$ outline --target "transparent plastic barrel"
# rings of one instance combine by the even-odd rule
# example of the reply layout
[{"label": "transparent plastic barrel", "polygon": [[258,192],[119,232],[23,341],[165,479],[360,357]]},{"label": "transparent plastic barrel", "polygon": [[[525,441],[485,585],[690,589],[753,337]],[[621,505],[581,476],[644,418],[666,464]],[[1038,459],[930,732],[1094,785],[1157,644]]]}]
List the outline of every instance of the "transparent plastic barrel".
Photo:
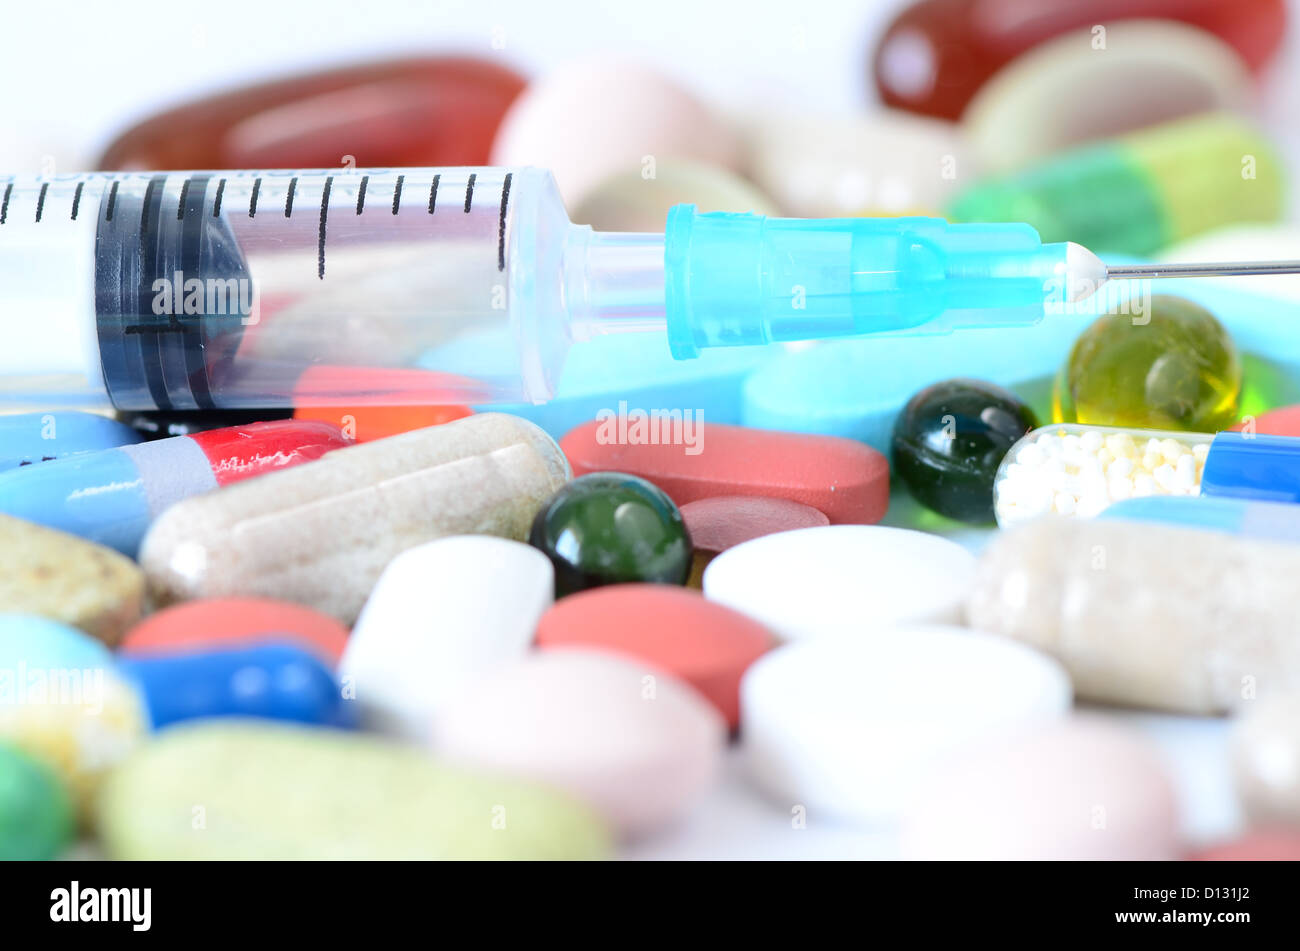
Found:
[{"label": "transparent plastic barrel", "polygon": [[96,174],[5,182],[0,245],[4,346],[0,359],[0,399],[9,404],[111,404],[124,409],[191,409],[363,403],[468,403],[548,398],[569,340],[563,323],[562,256],[570,226],[549,173],[535,169],[420,169]]},{"label": "transparent plastic barrel", "polygon": [[1094,517],[1116,500],[1153,495],[1199,495],[1201,481],[1213,434],[1147,430],[1079,424],[1053,424],[1037,428],[1020,439],[1005,456],[994,479],[994,510],[998,524],[1003,526],[1044,515]]}]

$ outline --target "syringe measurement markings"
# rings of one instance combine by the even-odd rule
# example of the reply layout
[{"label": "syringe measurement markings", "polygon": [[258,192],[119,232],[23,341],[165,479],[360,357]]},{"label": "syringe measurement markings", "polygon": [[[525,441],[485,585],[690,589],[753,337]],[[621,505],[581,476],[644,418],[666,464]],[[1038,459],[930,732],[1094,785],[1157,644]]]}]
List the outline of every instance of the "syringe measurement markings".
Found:
[{"label": "syringe measurement markings", "polygon": [[435,174],[433,178],[429,196],[428,209],[428,214],[432,215],[435,214],[437,196],[440,179],[440,174]]},{"label": "syringe measurement markings", "polygon": [[75,187],[73,200],[71,210],[70,220],[76,221],[78,216],[80,204],[84,188],[84,181],[79,181]]},{"label": "syringe measurement markings", "polygon": [[[141,221],[141,230],[143,231],[148,221],[150,206],[159,182],[159,177],[152,177],[146,187],[142,208]],[[142,239],[141,246],[141,254],[144,255],[146,246]]]},{"label": "syringe measurement markings", "polygon": [[404,181],[404,175],[398,175],[395,185],[392,204],[392,214],[397,215],[399,211],[402,189]]},{"label": "syringe measurement markings", "polygon": [[298,177],[293,177],[290,181],[287,192],[284,213],[285,218],[291,217],[294,198],[298,181]]},{"label": "syringe measurement markings", "polygon": [[182,184],[178,201],[176,218],[179,222],[184,220],[185,208],[192,179],[186,178]]},{"label": "syringe measurement markings", "polygon": [[356,208],[356,214],[361,215],[363,211],[368,183],[370,176],[366,175],[361,178],[359,187]]},{"label": "syringe measurement markings", "polygon": [[215,196],[212,217],[219,218],[226,182],[225,178],[219,179]]},{"label": "syringe measurement markings", "polygon": [[[320,210],[318,236],[318,279],[323,280],[325,271],[325,252],[327,216],[333,176],[327,176],[323,188]],[[357,211],[360,213],[360,206]]]},{"label": "syringe measurement markings", "polygon": [[105,222],[112,222],[119,185],[119,181],[115,180],[111,183],[109,194],[106,204]]},{"label": "syringe measurement markings", "polygon": [[505,238],[508,202],[513,173],[507,173],[503,182],[502,195],[499,213],[498,232],[498,271],[504,271],[505,257]]},{"label": "syringe measurement markings", "polygon": [[5,188],[2,201],[0,201],[0,225],[4,224],[7,220],[7,216],[10,199],[13,188],[13,183],[11,182]]},{"label": "syringe measurement markings", "polygon": [[471,210],[472,204],[474,187],[476,179],[476,173],[471,173],[468,179],[464,207],[464,212],[468,214]]},{"label": "syringe measurement markings", "polygon": [[40,223],[42,219],[44,206],[49,186],[48,182],[42,184],[39,192],[35,215],[35,222]]},{"label": "syringe measurement markings", "polygon": [[250,218],[255,218],[262,180],[260,177],[255,179],[250,199],[249,211],[248,214]]}]

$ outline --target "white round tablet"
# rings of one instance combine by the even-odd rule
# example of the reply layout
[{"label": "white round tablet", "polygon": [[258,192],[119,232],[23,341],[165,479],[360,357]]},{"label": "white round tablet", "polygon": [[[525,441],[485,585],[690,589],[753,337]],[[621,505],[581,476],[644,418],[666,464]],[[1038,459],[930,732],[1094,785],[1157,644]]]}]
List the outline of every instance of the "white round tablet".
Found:
[{"label": "white round tablet", "polygon": [[759,620],[784,639],[858,632],[910,622],[958,623],[974,577],[975,556],[956,543],[933,534],[892,527],[853,525],[832,525],[766,535],[731,548],[713,560],[703,574],[704,595]]},{"label": "white round tablet", "polygon": [[933,778],[908,807],[900,825],[901,857],[916,860],[1171,860],[1180,857],[1176,803],[1170,781],[1160,766],[1158,753],[1132,731],[1086,718],[1069,718],[996,744],[976,749]]},{"label": "white round tablet", "polygon": [[757,661],[744,676],[741,687],[741,739],[754,781],[784,806],[804,805],[811,821],[817,813],[870,822],[891,820],[929,775],[966,746],[1062,715],[1071,707],[1071,687],[1065,670],[1048,656],[1004,638],[960,628],[935,625],[912,625],[861,637],[821,638],[782,647]]}]

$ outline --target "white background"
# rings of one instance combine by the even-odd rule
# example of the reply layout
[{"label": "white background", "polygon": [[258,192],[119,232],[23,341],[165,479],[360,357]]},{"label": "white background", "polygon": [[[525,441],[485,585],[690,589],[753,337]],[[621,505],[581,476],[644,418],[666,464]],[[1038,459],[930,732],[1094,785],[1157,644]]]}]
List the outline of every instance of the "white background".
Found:
[{"label": "white background", "polygon": [[[456,49],[502,60],[530,76],[577,56],[611,53],[652,63],[716,104],[748,112],[777,103],[839,114],[869,108],[875,103],[868,68],[872,43],[903,3],[892,0],[603,0],[317,0],[311,4],[258,0],[218,0],[201,4],[172,0],[120,0],[116,2],[7,0],[0,23],[0,80],[5,114],[0,132],[0,172],[36,172],[51,155],[60,173],[83,169],[116,132],[160,107],[209,91],[328,64],[401,52]],[[1300,14],[1293,14],[1287,51],[1269,80],[1260,110],[1272,132],[1300,155]],[[1011,5],[1062,0],[990,0]],[[493,49],[494,38],[504,39],[504,49]]]}]

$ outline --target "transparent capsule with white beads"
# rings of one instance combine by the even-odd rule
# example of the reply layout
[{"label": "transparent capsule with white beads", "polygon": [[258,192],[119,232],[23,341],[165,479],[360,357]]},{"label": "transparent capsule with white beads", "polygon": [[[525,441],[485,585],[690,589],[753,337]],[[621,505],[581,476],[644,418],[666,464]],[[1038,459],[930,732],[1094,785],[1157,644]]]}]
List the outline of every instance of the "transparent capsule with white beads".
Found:
[{"label": "transparent capsule with white beads", "polygon": [[[1200,495],[1207,462],[1220,436],[1241,437],[1240,433],[1211,434],[1141,430],[1081,424],[1052,424],[1030,431],[1011,448],[998,469],[994,484],[994,510],[998,524],[1003,526],[1047,514],[1083,517],[1095,516],[1115,501],[1151,495]],[[1287,440],[1294,444],[1296,477],[1300,481],[1300,440]],[[1271,440],[1282,437],[1250,437]]]}]

